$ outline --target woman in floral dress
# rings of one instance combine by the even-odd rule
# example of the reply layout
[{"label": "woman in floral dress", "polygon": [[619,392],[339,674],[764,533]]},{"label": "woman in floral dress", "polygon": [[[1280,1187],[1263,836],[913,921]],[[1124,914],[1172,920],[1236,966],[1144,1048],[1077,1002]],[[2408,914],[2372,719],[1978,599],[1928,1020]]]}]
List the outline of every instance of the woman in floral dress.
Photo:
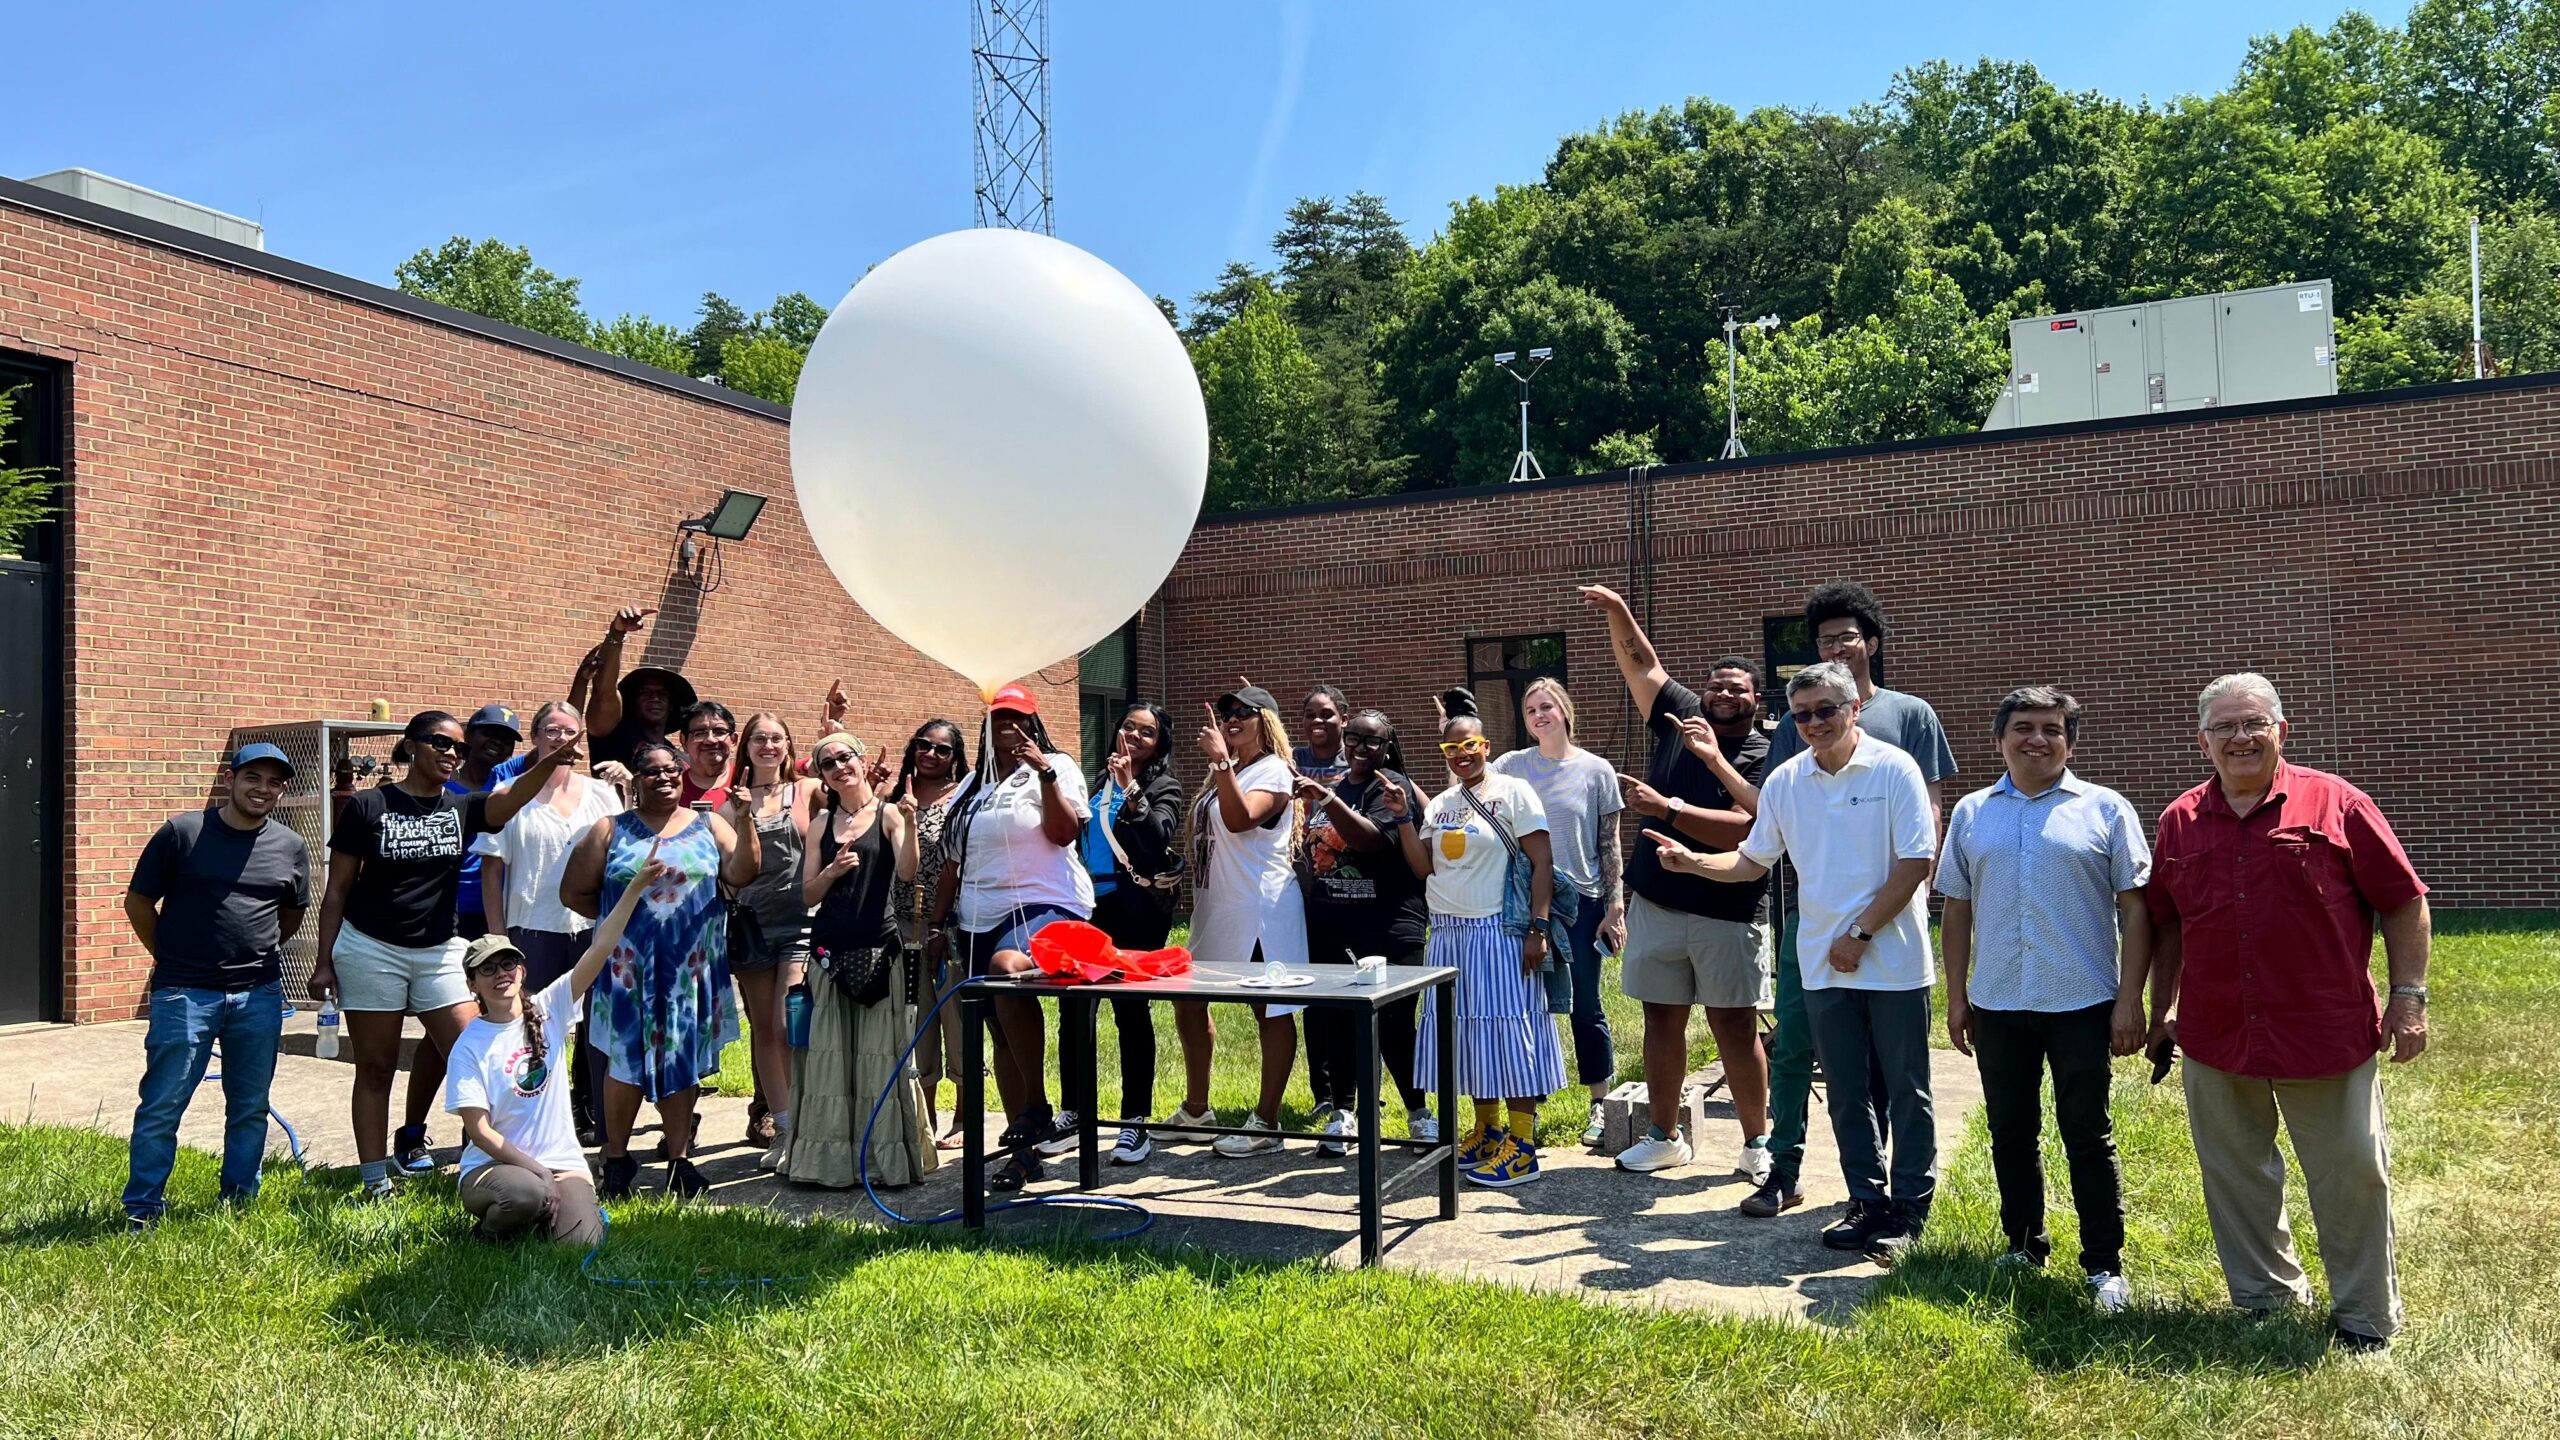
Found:
[{"label": "woman in floral dress", "polygon": [[761,866],[760,848],[740,789],[720,812],[696,811],[682,802],[685,761],[671,744],[649,740],[635,749],[631,762],[635,791],[633,809],[598,822],[574,852],[562,881],[563,902],[589,917],[612,907],[643,866],[653,846],[665,868],[641,903],[588,999],[592,1042],[608,1059],[601,1198],[628,1196],[641,1168],[628,1151],[642,1100],[657,1107],[669,1166],[668,1191],[683,1198],[709,1188],[688,1157],[694,1107],[702,1079],[717,1072],[721,1048],[741,1033],[726,955],[726,913],[719,886],[739,887],[754,879]]}]

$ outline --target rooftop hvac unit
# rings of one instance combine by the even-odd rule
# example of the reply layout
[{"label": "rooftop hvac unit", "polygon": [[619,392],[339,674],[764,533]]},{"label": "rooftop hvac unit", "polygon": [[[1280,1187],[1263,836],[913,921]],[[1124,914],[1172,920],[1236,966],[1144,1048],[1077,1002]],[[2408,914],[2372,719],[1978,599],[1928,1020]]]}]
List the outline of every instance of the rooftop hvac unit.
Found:
[{"label": "rooftop hvac unit", "polygon": [[264,251],[264,228],[258,223],[86,169],[71,168],[29,178],[25,183],[219,240]]},{"label": "rooftop hvac unit", "polygon": [[1982,429],[1991,430],[2336,394],[2332,282],[2315,281],[2021,319],[2010,321],[2011,373]]}]

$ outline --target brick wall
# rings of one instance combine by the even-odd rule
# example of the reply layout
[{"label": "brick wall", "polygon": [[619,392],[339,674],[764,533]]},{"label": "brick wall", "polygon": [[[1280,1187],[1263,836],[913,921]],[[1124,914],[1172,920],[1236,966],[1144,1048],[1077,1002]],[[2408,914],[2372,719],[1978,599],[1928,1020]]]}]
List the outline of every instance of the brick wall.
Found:
[{"label": "brick wall", "polygon": [[[2209,772],[2195,743],[2194,696],[2217,673],[2256,668],[2276,679],[2295,723],[2292,756],[2342,773],[2377,797],[2443,904],[2519,906],[2560,902],[2551,818],[2560,812],[2560,703],[2549,683],[2560,648],[2560,384],[2508,384],[2285,410],[2217,414],[1699,469],[1650,481],[1652,634],[1671,672],[1694,684],[1718,655],[1763,656],[1762,617],[1799,613],[1808,590],[1829,579],[1862,579],[1887,605],[1889,683],[1930,699],[1946,722],[1963,772],[1957,795],[1998,774],[1987,731],[1999,697],[2018,683],[2057,683],[2088,706],[2076,768],[2153,813]],[[1246,672],[1291,706],[1309,683],[1328,680],[1398,719],[1426,788],[1447,782],[1428,746],[1432,694],[1464,679],[1466,638],[1563,630],[1583,743],[1625,764],[1631,725],[1600,618],[1575,600],[1576,584],[1629,585],[1630,483],[1621,477],[1241,518],[1202,525],[1157,601],[1166,639],[1140,670],[1152,682],[1164,665],[1178,716]]]},{"label": "brick wall", "polygon": [[[378,697],[397,715],[504,700],[524,711],[565,691],[573,666],[619,603],[661,607],[629,662],[673,664],[739,714],[774,707],[805,731],[832,676],[848,681],[857,732],[895,744],[926,714],[975,717],[974,688],[891,638],[853,605],[813,551],[793,500],[784,423],[556,357],[7,204],[0,204],[0,347],[70,363],[72,421],[65,1018],[88,1022],[134,1015],[148,965],[121,917],[120,898],[138,848],[165,815],[201,801],[233,725],[325,716],[361,718]],[[773,497],[748,542],[727,547],[725,584],[709,595],[669,572],[678,519],[702,513],[726,486]],[[1042,695],[1062,744],[1074,745],[1073,662],[1049,670]]]}]

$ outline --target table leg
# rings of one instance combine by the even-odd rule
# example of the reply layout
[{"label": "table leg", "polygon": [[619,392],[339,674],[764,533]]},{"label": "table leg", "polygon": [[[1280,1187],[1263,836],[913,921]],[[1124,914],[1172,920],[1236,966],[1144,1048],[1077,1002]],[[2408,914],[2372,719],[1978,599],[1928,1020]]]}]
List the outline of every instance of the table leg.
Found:
[{"label": "table leg", "polygon": [[1100,1182],[1100,1152],[1097,1145],[1098,1070],[1098,1001],[1086,996],[1062,996],[1060,1000],[1062,1037],[1061,1082],[1078,1117],[1078,1186],[1084,1190],[1097,1189]]},{"label": "table leg", "polygon": [[1457,1143],[1465,1127],[1459,1111],[1454,1080],[1455,1067],[1454,984],[1443,983],[1437,987],[1434,1027],[1439,1066],[1437,1103],[1444,1144],[1440,1170],[1440,1218],[1454,1220],[1458,1214],[1459,1174]]},{"label": "table leg", "polygon": [[986,1003],[982,992],[972,986],[961,993],[962,1051],[958,1061],[958,1119],[963,1133],[962,1222],[967,1229],[983,1229],[987,1212],[985,1139],[983,1131],[984,1099],[984,1042]]},{"label": "table leg", "polygon": [[1355,1033],[1359,1115],[1358,1201],[1361,1238],[1361,1262],[1364,1266],[1378,1264],[1382,1249],[1382,1204],[1380,1182],[1381,1061],[1377,1008],[1373,1005],[1362,1005]]}]

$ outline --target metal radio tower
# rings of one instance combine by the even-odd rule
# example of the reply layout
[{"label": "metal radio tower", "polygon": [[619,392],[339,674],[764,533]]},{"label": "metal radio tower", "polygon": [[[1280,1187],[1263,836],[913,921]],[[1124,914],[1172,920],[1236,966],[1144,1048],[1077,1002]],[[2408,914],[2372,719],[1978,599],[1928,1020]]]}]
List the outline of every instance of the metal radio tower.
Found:
[{"label": "metal radio tower", "polygon": [[982,227],[1015,228],[1054,234],[1049,143],[1048,0],[973,0],[971,8],[976,223]]}]

